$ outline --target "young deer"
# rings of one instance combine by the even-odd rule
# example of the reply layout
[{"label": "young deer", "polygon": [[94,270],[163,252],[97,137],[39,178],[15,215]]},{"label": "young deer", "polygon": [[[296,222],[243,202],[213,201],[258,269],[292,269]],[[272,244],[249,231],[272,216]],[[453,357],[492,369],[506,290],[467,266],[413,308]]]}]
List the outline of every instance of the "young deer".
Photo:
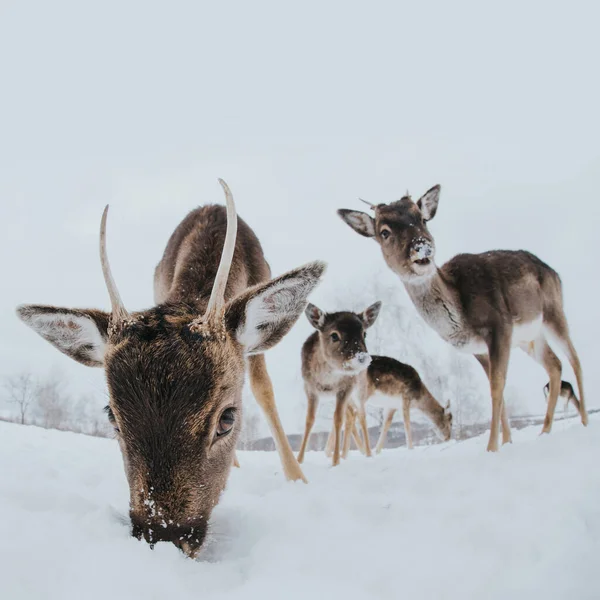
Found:
[{"label": "young deer", "polygon": [[269,423],[288,479],[305,480],[292,452],[277,413],[272,386],[262,353],[276,344],[296,322],[324,270],[324,263],[314,262],[269,281],[271,273],[260,244],[250,227],[236,216],[234,202],[226,183],[219,180],[225,192],[227,208],[215,205],[194,209],[175,230],[157,267],[154,284],[156,307],[131,314],[125,309],[111,274],[105,247],[107,206],[102,217],[100,236],[101,263],[112,306],[111,312],[32,305],[18,307],[18,317],[59,350],[84,365],[105,368],[109,394],[109,416],[117,433],[130,490],[130,511],[133,535],[153,544],[159,541],[171,541],[191,557],[196,555],[204,541],[211,512],[226,484],[241,423],[241,395],[247,363],[252,390]]},{"label": "young deer", "polygon": [[[445,408],[441,406],[429,391],[414,368],[389,357],[372,355],[372,360],[359,386],[359,401],[363,404],[370,400],[373,405],[388,409],[376,448],[378,454],[383,447],[396,410],[402,407],[406,442],[409,449],[413,449],[410,419],[410,412],[413,407],[419,410],[429,418],[440,438],[445,441],[450,440],[452,427],[452,418],[449,401]],[[376,396],[380,394],[387,397],[380,400]]]},{"label": "young deer", "polygon": [[[376,302],[360,314],[348,312],[325,313],[312,304],[308,304],[305,312],[308,319],[316,330],[306,341],[302,348],[302,373],[308,402],[305,431],[298,457],[298,462],[303,463],[306,448],[314,422],[320,394],[335,394],[336,400],[333,429],[334,435],[333,466],[339,465],[342,423],[350,396],[357,386],[359,376],[368,366],[371,360],[366,347],[366,330],[373,325],[379,313],[381,302]],[[359,410],[359,419],[364,435],[368,435],[364,405]],[[348,444],[353,427],[349,412],[346,433]]]},{"label": "young deer", "polygon": [[441,187],[437,185],[431,189],[415,204],[408,195],[390,204],[371,205],[375,217],[358,211],[342,209],[337,213],[353,229],[362,236],[373,238],[380,244],[386,263],[401,279],[416,308],[427,323],[445,340],[461,351],[475,355],[489,377],[492,397],[492,417],[488,451],[497,451],[500,420],[502,420],[503,444],[512,440],[503,400],[503,395],[511,347],[519,347],[544,367],[550,378],[550,392],[543,432],[550,433],[561,382],[561,363],[548,344],[550,338],[566,353],[576,375],[580,394],[580,409],[582,424],[587,425],[588,420],[584,400],[582,372],[577,354],[571,341],[563,307],[561,282],[557,273],[531,253],[524,251],[493,251],[480,254],[459,254],[438,269],[434,262],[435,244],[426,224],[436,215]]},{"label": "young deer", "polygon": [[[563,398],[565,403],[565,410],[567,409],[569,402],[573,405],[579,414],[581,415],[581,408],[579,400],[576,395],[574,391],[571,383],[562,380],[559,397]],[[548,382],[543,389],[545,398],[548,403],[548,401],[550,384]]]}]

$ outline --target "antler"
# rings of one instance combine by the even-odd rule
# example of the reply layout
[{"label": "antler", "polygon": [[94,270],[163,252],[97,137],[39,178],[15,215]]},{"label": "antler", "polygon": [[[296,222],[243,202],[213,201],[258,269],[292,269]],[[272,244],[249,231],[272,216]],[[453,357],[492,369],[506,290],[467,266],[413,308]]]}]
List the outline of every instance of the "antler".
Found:
[{"label": "antler", "polygon": [[232,194],[228,186],[224,180],[217,179],[225,192],[227,212],[227,227],[225,239],[221,257],[219,265],[203,321],[205,321],[224,305],[224,296],[231,265],[235,248],[238,221],[234,202]]},{"label": "antler", "polygon": [[373,210],[375,210],[377,206],[359,197],[359,200],[366,204]]},{"label": "antler", "polygon": [[114,321],[122,321],[128,318],[129,314],[125,308],[113,278],[106,250],[106,224],[109,205],[107,205],[104,210],[101,221],[100,234],[100,257],[104,279],[107,287],[111,302],[112,310],[112,317]]}]

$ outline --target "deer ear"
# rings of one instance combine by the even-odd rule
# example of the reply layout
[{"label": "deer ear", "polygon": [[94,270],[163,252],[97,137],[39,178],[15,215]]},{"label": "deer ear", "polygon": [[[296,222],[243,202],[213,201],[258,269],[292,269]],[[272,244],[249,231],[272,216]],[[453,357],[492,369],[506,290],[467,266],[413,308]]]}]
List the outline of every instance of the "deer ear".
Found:
[{"label": "deer ear", "polygon": [[429,190],[417,201],[417,205],[426,221],[433,219],[437,211],[441,189],[439,184]]},{"label": "deer ear", "polygon": [[363,212],[345,209],[339,209],[337,212],[340,217],[353,229],[362,236],[367,237],[375,237],[375,223],[373,218],[369,215]]},{"label": "deer ear", "polygon": [[450,414],[451,405],[451,401],[449,400],[448,400],[446,405],[444,408],[444,413],[446,414]]},{"label": "deer ear", "polygon": [[325,313],[320,309],[313,304],[309,303],[305,310],[305,314],[312,326],[316,329],[320,331],[322,330],[324,325],[325,319]]},{"label": "deer ear", "polygon": [[325,262],[314,262],[289,272],[264,284],[253,287],[229,302],[225,309],[225,322],[228,329],[244,347],[246,354],[255,354],[263,352],[276,345],[295,323],[305,308],[308,296],[320,281],[325,269]]},{"label": "deer ear", "polygon": [[104,355],[108,339],[109,313],[97,310],[83,310],[59,308],[50,306],[30,305],[24,305],[17,308],[17,314],[20,319],[60,351],[75,360],[87,366],[100,367],[104,365]]},{"label": "deer ear", "polygon": [[382,302],[378,301],[363,311],[360,315],[366,329],[372,326],[376,320],[379,314],[381,308]]}]

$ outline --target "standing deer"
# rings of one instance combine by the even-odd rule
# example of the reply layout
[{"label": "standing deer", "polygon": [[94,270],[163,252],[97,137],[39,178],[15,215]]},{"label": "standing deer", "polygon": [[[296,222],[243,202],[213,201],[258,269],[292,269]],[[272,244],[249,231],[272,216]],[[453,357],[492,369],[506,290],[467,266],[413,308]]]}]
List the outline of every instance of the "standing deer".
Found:
[{"label": "standing deer", "polygon": [[[308,304],[305,312],[308,319],[316,330],[306,341],[302,348],[302,374],[308,402],[305,431],[298,457],[298,462],[303,463],[306,448],[314,422],[320,394],[335,394],[336,400],[333,423],[333,466],[339,465],[342,423],[345,413],[347,417],[346,436],[348,448],[343,449],[346,455],[349,447],[350,435],[354,426],[352,412],[346,413],[348,400],[358,384],[359,376],[368,366],[371,361],[365,342],[366,330],[373,325],[380,311],[381,303],[377,302],[361,313],[345,312],[325,313],[313,304]],[[365,411],[363,404],[359,409],[359,420],[364,436],[368,437]]]},{"label": "standing deer", "polygon": [[552,340],[566,353],[577,378],[580,395],[580,409],[582,424],[587,425],[588,419],[584,401],[582,369],[576,352],[571,341],[563,306],[561,281],[557,273],[531,253],[524,251],[492,251],[479,254],[459,254],[439,268],[434,264],[435,244],[426,224],[436,215],[441,187],[437,185],[429,190],[415,203],[408,195],[390,204],[371,205],[375,217],[359,211],[340,209],[337,214],[361,236],[373,238],[379,243],[386,263],[401,279],[413,303],[425,321],[445,340],[461,351],[475,355],[489,377],[492,400],[492,417],[488,451],[498,451],[499,424],[502,419],[503,444],[511,441],[510,429],[503,400],[509,358],[512,347],[519,347],[544,367],[551,379],[547,411],[542,432],[550,433],[561,382],[561,363],[547,341]]},{"label": "standing deer", "polygon": [[174,231],[154,275],[155,308],[132,313],[126,310],[113,279],[106,252],[106,207],[101,221],[100,250],[102,269],[112,306],[111,313],[93,309],[73,309],[34,305],[19,306],[18,315],[24,322],[63,353],[84,365],[105,368],[109,394],[109,417],[117,433],[130,490],[130,512],[133,535],[150,543],[171,541],[192,558],[197,554],[206,536],[208,519],[224,488],[232,464],[241,421],[242,388],[247,363],[252,390],[269,423],[288,480],[305,480],[280,423],[263,353],[277,343],[296,322],[324,270],[324,263],[314,262],[269,281],[271,273],[256,235],[242,219],[238,219],[230,190],[221,179],[227,206],[205,206],[192,211]]},{"label": "standing deer", "polygon": [[[440,438],[445,441],[450,440],[452,427],[452,415],[450,411],[450,402],[444,408],[436,400],[422,381],[417,371],[409,365],[402,363],[390,357],[372,355],[372,360],[359,387],[359,400],[363,404],[370,400],[374,406],[380,406],[388,409],[376,448],[378,454],[384,446],[387,433],[391,425],[396,410],[402,408],[407,448],[413,448],[410,418],[411,408],[416,408],[429,418]],[[386,396],[379,400],[378,395]]]}]

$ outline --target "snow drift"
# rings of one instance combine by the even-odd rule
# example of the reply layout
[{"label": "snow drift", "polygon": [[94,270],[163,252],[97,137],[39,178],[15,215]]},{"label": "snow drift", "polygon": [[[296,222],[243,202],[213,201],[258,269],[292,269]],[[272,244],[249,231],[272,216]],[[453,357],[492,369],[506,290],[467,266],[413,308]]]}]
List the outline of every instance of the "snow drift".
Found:
[{"label": "snow drift", "polygon": [[587,429],[576,420],[557,423],[551,436],[538,436],[539,427],[515,432],[515,442],[496,455],[486,454],[487,435],[460,443],[454,442],[409,450],[389,450],[369,460],[355,453],[334,470],[324,455],[308,452],[305,467],[310,485],[285,483],[276,453],[240,452],[241,470],[233,470],[226,492],[213,514],[208,542],[198,562],[187,559],[173,546],[159,543],[154,550],[129,536],[127,513],[128,491],[116,441],[0,423],[0,460],[4,468],[0,486],[0,575],[2,598],[116,599],[185,598],[301,599],[311,597],[352,598],[474,598],[600,598],[597,570],[600,553],[600,418],[594,414]]}]

